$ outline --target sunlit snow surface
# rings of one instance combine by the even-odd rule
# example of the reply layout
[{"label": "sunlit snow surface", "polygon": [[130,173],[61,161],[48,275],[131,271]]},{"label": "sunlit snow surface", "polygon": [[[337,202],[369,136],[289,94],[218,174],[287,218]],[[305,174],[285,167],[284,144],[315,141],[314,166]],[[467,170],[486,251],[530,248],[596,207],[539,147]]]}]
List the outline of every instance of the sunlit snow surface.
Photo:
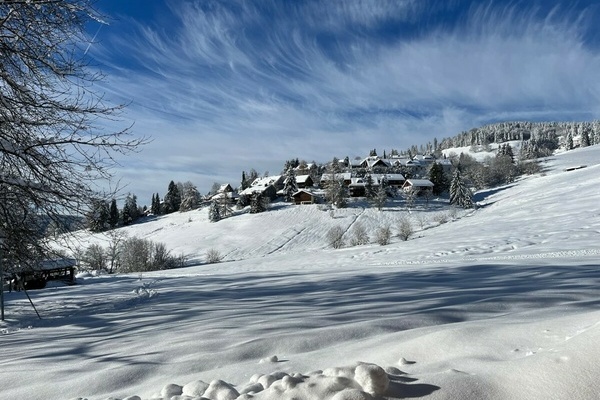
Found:
[{"label": "sunlit snow surface", "polygon": [[[214,399],[333,399],[338,400],[419,398],[430,399],[600,399],[598,380],[600,372],[600,207],[600,146],[555,155],[544,162],[545,172],[475,195],[480,207],[477,211],[452,215],[438,201],[425,210],[408,213],[404,207],[379,211],[355,206],[331,213],[316,206],[274,206],[270,212],[258,215],[244,214],[210,224],[205,210],[168,216],[127,228],[128,234],[166,243],[175,253],[186,252],[198,265],[183,269],[143,274],[81,277],[74,287],[57,286],[29,293],[43,320],[38,320],[24,293],[6,293],[6,322],[0,325],[0,399]],[[409,216],[417,232],[407,243],[395,237],[387,247],[374,244],[333,250],[324,243],[327,230],[338,225],[351,232],[357,222],[369,229],[372,238],[377,227],[388,223],[394,232],[403,216]],[[203,265],[206,250],[213,248],[225,255],[224,263]],[[446,215],[448,223],[438,223]]]}]

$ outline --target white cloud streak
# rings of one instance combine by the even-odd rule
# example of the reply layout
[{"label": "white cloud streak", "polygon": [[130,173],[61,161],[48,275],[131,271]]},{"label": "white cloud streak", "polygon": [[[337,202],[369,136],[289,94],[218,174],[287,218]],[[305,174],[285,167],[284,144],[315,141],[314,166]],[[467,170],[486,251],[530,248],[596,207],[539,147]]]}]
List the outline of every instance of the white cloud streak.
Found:
[{"label": "white cloud streak", "polygon": [[[279,172],[285,159],[297,157],[324,162],[334,156],[363,155],[371,148],[402,148],[455,134],[462,130],[493,121],[522,119],[547,120],[596,118],[600,109],[600,54],[583,38],[598,10],[566,8],[543,9],[512,2],[507,7],[494,1],[472,7],[451,25],[430,22],[433,14],[442,12],[436,2],[411,1],[395,2],[373,1],[273,2],[171,2],[171,26],[158,26],[131,20],[124,21],[133,28],[128,36],[107,36],[105,47],[91,49],[110,71],[108,93],[116,99],[133,100],[127,117],[135,121],[135,131],[154,136],[154,141],[143,153],[140,170],[147,174],[169,171],[173,176],[145,191],[160,191],[172,179],[181,181],[195,178],[198,185],[208,189],[213,181],[231,181],[250,168]],[[391,35],[380,30],[386,26],[400,29]]]}]

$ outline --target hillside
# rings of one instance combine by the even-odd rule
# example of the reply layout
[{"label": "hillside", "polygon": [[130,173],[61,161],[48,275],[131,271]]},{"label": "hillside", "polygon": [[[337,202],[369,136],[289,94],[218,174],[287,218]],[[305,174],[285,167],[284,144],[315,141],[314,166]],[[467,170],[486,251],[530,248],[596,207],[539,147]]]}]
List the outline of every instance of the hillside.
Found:
[{"label": "hillside", "polygon": [[[205,210],[165,216],[124,229],[128,234],[163,242],[173,251],[188,254],[198,265],[182,269],[131,275],[81,277],[78,285],[30,292],[43,319],[39,322],[22,293],[7,293],[8,321],[0,326],[4,363],[0,373],[3,395],[10,399],[119,398],[182,398],[177,385],[188,385],[185,393],[201,392],[202,382],[214,382],[204,396],[213,399],[368,399],[372,398],[475,399],[594,399],[600,396],[596,381],[600,348],[600,314],[598,310],[600,216],[597,205],[600,194],[600,145],[551,156],[543,161],[544,172],[502,187],[477,193],[478,208],[440,226],[438,215],[451,216],[445,204],[433,202],[427,210],[409,212],[400,206],[379,212],[356,205],[344,210],[322,211],[319,206],[275,206],[268,213],[240,215],[210,224]],[[401,217],[409,214],[418,232],[407,243],[395,238],[389,246],[370,245],[330,249],[323,239],[329,227],[338,225],[346,229],[359,222],[372,231],[383,223],[395,227]],[[204,264],[205,250],[215,248],[225,254],[225,263]],[[104,241],[99,235],[87,240]]]}]

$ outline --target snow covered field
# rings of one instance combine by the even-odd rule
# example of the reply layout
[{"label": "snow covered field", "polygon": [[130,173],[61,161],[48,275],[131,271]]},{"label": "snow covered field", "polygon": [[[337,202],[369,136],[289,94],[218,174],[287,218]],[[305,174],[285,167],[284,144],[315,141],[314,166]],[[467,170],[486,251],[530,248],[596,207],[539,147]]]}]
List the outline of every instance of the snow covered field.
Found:
[{"label": "snow covered field", "polygon": [[[426,210],[408,213],[404,208],[379,211],[356,206],[330,213],[317,206],[275,206],[269,213],[240,216],[209,224],[205,210],[162,217],[126,229],[128,234],[163,242],[176,253],[186,253],[199,264],[185,269],[130,275],[82,277],[74,287],[60,286],[29,292],[43,319],[39,321],[23,293],[6,293],[7,321],[0,325],[0,399],[150,399],[330,399],[334,400],[415,398],[432,399],[600,399],[600,309],[600,207],[600,146],[594,146],[553,156],[544,162],[545,172],[507,186],[477,193],[478,211],[457,214],[455,220],[439,225],[441,217],[453,218],[446,208],[435,202]],[[332,250],[323,240],[330,227],[339,225],[350,231],[357,222],[372,230],[385,223],[395,232],[400,218],[409,215],[417,232],[407,243],[394,238],[388,247],[375,244]],[[205,252],[217,248],[226,258],[221,264],[204,264]],[[587,165],[571,172],[564,169]]]}]

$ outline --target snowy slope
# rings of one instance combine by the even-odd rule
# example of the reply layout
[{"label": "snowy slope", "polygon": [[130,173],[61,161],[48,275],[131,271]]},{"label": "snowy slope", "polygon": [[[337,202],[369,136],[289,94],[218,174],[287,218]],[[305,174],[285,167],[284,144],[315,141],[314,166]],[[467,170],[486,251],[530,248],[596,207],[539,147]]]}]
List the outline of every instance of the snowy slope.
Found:
[{"label": "snowy slope", "polygon": [[[7,293],[7,321],[1,325],[2,367],[0,371],[1,399],[127,398],[178,398],[184,384],[189,398],[205,398],[312,399],[422,398],[427,399],[593,399],[599,398],[600,314],[598,310],[600,215],[600,146],[562,153],[544,161],[545,172],[503,187],[476,194],[481,208],[439,226],[439,216],[450,212],[437,202],[419,211],[391,208],[381,212],[356,206],[331,213],[315,207],[276,207],[261,215],[240,215],[211,225],[204,210],[168,216],[127,228],[129,234],[160,241],[200,262],[198,266],[164,272],[83,278],[78,285],[29,292],[43,319],[37,320],[23,293]],[[417,234],[406,243],[396,238],[387,247],[374,244],[332,250],[322,240],[330,227],[338,225],[349,230],[358,221],[372,231],[382,224],[396,225],[407,214],[412,220]],[[226,257],[226,263],[202,264],[207,249],[218,248]],[[207,390],[199,381],[213,384]],[[252,388],[254,395],[240,394]]]}]

